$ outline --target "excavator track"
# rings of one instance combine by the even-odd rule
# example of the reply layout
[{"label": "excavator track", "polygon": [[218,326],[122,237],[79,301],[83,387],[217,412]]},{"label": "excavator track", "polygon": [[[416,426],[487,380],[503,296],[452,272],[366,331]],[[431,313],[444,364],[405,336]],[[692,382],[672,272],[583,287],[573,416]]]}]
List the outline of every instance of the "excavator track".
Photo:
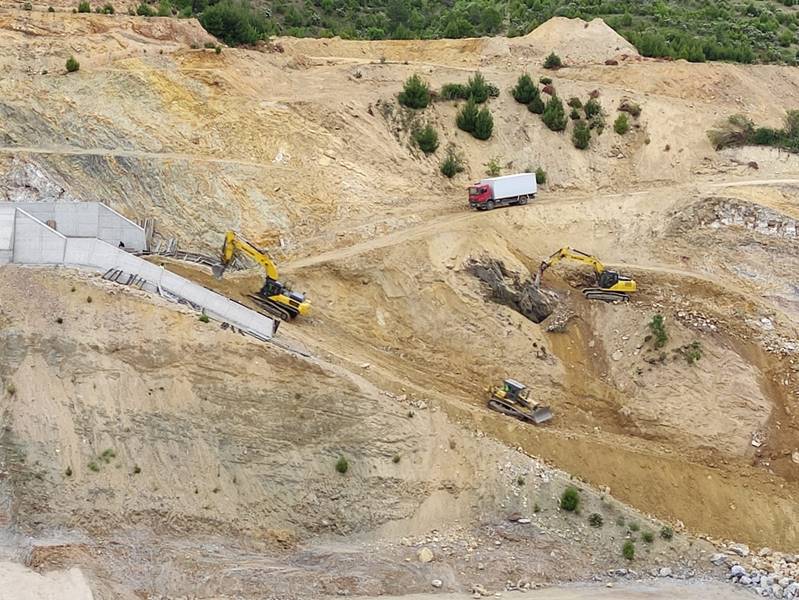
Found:
[{"label": "excavator track", "polygon": [[523,421],[534,423],[532,416],[509,405],[494,399],[490,399],[488,402],[488,407],[493,410],[513,417]]},{"label": "excavator track", "polygon": [[605,290],[601,288],[586,288],[581,291],[585,297],[590,300],[599,300],[607,302],[613,302],[620,301],[624,302],[629,301],[629,297],[628,293]]},{"label": "excavator track", "polygon": [[247,297],[254,301],[259,309],[261,309],[270,316],[277,317],[284,321],[291,321],[296,315],[278,303],[275,302],[255,294],[248,294]]}]

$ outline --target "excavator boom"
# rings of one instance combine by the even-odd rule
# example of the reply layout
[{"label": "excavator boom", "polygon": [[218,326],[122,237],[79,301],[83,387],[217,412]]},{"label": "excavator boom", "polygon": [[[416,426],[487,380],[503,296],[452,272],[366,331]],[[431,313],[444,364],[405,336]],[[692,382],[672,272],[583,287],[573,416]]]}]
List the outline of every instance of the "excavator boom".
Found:
[{"label": "excavator boom", "polygon": [[222,261],[223,265],[228,266],[235,256],[236,252],[240,252],[264,268],[266,277],[274,280],[278,280],[278,272],[276,266],[267,253],[256,246],[256,245],[235,232],[229,230],[225,236],[222,252]]},{"label": "excavator boom", "polygon": [[596,257],[569,247],[564,247],[554,253],[546,260],[542,262],[536,275],[534,283],[536,288],[540,287],[541,278],[545,270],[564,259],[570,260],[589,265],[593,268],[597,282],[596,287],[588,288],[582,291],[587,298],[609,301],[616,300],[625,300],[629,298],[628,294],[637,291],[637,285],[635,281],[614,271],[607,269],[603,263]]}]

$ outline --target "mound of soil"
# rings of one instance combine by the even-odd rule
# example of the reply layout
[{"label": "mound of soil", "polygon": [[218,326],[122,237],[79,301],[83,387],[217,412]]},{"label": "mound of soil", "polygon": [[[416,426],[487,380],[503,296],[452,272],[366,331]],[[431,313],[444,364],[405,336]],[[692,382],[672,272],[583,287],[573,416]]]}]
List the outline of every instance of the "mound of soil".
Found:
[{"label": "mound of soil", "polygon": [[519,40],[542,55],[554,52],[562,58],[566,64],[603,62],[621,55],[639,56],[637,50],[626,40],[599,18],[587,22],[580,19],[571,19],[555,16]]},{"label": "mound of soil", "polygon": [[484,258],[479,260],[471,260],[467,266],[468,271],[489,287],[490,291],[489,298],[495,302],[509,306],[533,322],[540,323],[552,314],[555,307],[554,299],[535,287],[532,280],[522,280],[518,273],[508,271],[503,262],[492,258]]}]

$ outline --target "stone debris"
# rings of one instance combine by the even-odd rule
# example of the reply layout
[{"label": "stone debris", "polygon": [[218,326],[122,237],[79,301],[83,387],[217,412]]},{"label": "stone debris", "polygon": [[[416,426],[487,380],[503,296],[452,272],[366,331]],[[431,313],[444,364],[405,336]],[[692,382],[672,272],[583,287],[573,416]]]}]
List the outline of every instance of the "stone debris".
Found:
[{"label": "stone debris", "polygon": [[[788,600],[796,600],[799,595],[799,584],[796,580],[799,576],[799,570],[795,569],[795,556],[776,553],[771,553],[770,549],[764,548],[758,555],[759,564],[767,568],[754,567],[749,571],[741,565],[735,564],[730,567],[729,578],[735,583],[749,588],[761,597]],[[793,559],[793,562],[784,560],[787,558]],[[763,555],[763,550],[769,551]],[[791,576],[785,574],[790,572]]]},{"label": "stone debris", "polygon": [[749,547],[745,544],[733,544],[729,546],[729,550],[734,553],[741,557],[745,557],[749,556],[750,552]]},{"label": "stone debris", "polygon": [[443,584],[442,580],[438,579],[433,579],[431,582],[432,587],[436,588],[440,588],[444,585]]},{"label": "stone debris", "polygon": [[417,551],[417,557],[420,562],[426,563],[431,562],[434,558],[433,551],[426,547],[424,547]]}]

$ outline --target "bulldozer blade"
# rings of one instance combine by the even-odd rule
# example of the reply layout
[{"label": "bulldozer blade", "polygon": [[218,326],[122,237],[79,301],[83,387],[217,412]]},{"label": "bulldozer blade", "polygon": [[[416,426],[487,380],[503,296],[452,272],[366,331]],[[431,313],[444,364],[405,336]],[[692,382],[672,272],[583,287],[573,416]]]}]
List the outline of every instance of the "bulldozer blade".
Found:
[{"label": "bulldozer blade", "polygon": [[219,264],[217,265],[212,265],[212,270],[213,276],[217,279],[222,279],[223,274],[225,270],[225,265]]},{"label": "bulldozer blade", "polygon": [[540,407],[533,412],[531,416],[533,421],[537,425],[548,421],[552,419],[553,415],[552,410],[548,407]]}]

